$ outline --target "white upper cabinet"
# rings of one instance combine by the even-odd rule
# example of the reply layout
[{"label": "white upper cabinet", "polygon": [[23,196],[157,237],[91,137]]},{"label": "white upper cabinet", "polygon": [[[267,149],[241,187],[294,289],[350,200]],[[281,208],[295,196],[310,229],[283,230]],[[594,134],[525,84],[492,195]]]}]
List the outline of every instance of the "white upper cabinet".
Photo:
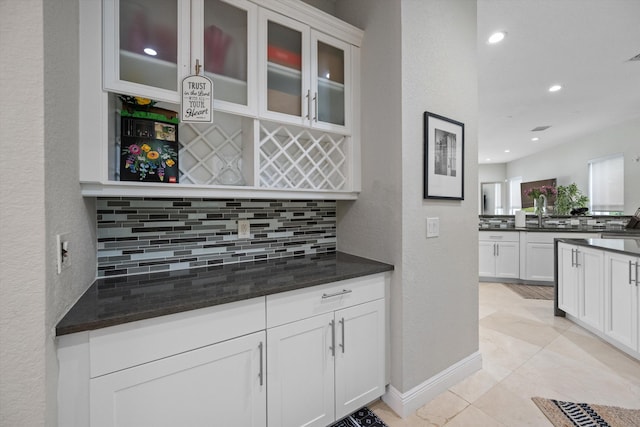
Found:
[{"label": "white upper cabinet", "polygon": [[316,30],[298,21],[263,8],[260,12],[260,86],[262,90],[260,100],[260,116],[272,120],[346,134],[350,134],[351,124],[351,45]]},{"label": "white upper cabinet", "polygon": [[257,6],[245,0],[104,0],[104,90],[178,104],[180,100],[181,80],[190,75],[200,72],[214,81],[214,109],[245,114],[255,114],[256,100],[255,86],[256,78],[256,44],[252,42],[256,36],[256,18]]},{"label": "white upper cabinet", "polygon": [[[119,196],[355,199],[361,187],[360,176],[359,86],[361,30],[297,0],[82,0],[80,4],[79,176],[84,196]],[[172,167],[178,166],[170,182],[143,177],[135,164],[128,175],[128,148],[139,135],[131,134],[121,120],[134,110],[129,97],[144,97],[145,113],[164,115],[175,127],[177,136]],[[194,74],[205,75],[213,81],[213,121],[209,123],[176,123],[180,105],[183,79]]]}]

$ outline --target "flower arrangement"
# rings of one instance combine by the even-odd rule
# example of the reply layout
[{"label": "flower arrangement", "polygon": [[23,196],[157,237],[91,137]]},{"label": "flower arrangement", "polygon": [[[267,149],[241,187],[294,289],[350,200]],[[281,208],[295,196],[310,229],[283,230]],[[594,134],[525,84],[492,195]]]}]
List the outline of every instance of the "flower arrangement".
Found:
[{"label": "flower arrangement", "polygon": [[528,197],[532,198],[533,200],[537,200],[543,195],[547,197],[551,196],[555,196],[557,193],[557,189],[553,186],[548,186],[542,185],[544,186],[531,188],[525,190],[524,194]]},{"label": "flower arrangement", "polygon": [[132,173],[139,173],[140,180],[144,180],[147,175],[157,175],[160,181],[164,181],[165,169],[174,167],[176,165],[177,155],[176,150],[166,144],[157,144],[153,147],[146,143],[141,145],[137,144],[132,144],[122,150],[122,154],[127,156],[125,162],[125,169],[127,169]]}]

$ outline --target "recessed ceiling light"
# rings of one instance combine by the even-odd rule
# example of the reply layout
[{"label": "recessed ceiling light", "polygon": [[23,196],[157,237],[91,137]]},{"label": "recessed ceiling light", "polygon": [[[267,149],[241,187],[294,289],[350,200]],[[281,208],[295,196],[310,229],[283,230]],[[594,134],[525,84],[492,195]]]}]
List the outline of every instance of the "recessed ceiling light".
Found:
[{"label": "recessed ceiling light", "polygon": [[487,158],[484,160],[488,161],[491,161],[491,158]]},{"label": "recessed ceiling light", "polygon": [[503,151],[506,153],[510,153],[510,151],[511,150],[507,149]]},{"label": "recessed ceiling light", "polygon": [[144,53],[151,56],[155,56],[157,55],[157,51],[152,48],[146,47],[148,48],[144,48]]},{"label": "recessed ceiling light", "polygon": [[506,32],[501,31],[493,33],[488,39],[487,42],[490,44],[495,44],[500,42],[505,38],[506,34]]},{"label": "recessed ceiling light", "polygon": [[539,138],[538,137],[534,137],[530,139],[532,140],[531,141],[535,142],[539,141]]},{"label": "recessed ceiling light", "polygon": [[556,92],[562,89],[562,86],[557,84],[552,86],[548,89],[549,91],[550,92]]}]

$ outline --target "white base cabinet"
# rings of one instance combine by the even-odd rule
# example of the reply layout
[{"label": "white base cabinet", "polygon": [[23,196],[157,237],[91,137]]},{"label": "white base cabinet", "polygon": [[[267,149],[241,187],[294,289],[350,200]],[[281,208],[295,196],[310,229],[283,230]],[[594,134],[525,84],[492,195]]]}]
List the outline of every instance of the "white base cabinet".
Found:
[{"label": "white base cabinet", "polygon": [[520,241],[521,263],[520,267],[521,279],[531,281],[553,282],[555,280],[554,275],[554,239],[558,238],[581,239],[596,238],[600,236],[596,233],[556,232],[520,232]]},{"label": "white base cabinet", "polygon": [[386,381],[386,317],[385,294],[390,280],[387,272],[196,310],[128,323],[96,330],[58,337],[59,383],[58,425],[67,427],[222,426],[262,427],[267,426],[327,426],[383,395]]},{"label": "white base cabinet", "polygon": [[639,314],[638,265],[640,261],[638,258],[621,254],[608,252],[605,257],[605,328],[603,333],[632,351],[640,352],[639,343]]},{"label": "white base cabinet", "polygon": [[479,277],[490,277],[515,279],[519,278],[519,262],[520,258],[519,249],[519,233],[515,232],[479,232]]},{"label": "white base cabinet", "polygon": [[178,426],[239,425],[250,427],[266,426],[266,394],[264,380],[264,358],[262,354],[265,341],[265,332],[258,332],[253,334],[95,378],[90,381],[90,400],[91,426],[102,427]]},{"label": "white base cabinet", "polygon": [[560,242],[558,246],[558,307],[565,312],[568,318],[640,361],[640,296],[638,274],[640,270],[640,259],[629,255]]},{"label": "white base cabinet", "polygon": [[602,303],[604,295],[604,280],[603,265],[604,255],[603,251],[564,243],[558,243],[558,307],[568,314],[578,317],[581,321],[598,330],[602,331],[604,322],[604,308]]},{"label": "white base cabinet", "polygon": [[283,427],[311,426],[324,427],[349,414],[384,394],[385,386],[385,325],[384,282],[379,280],[344,281],[338,286],[300,290],[267,297],[268,387],[268,425]]}]

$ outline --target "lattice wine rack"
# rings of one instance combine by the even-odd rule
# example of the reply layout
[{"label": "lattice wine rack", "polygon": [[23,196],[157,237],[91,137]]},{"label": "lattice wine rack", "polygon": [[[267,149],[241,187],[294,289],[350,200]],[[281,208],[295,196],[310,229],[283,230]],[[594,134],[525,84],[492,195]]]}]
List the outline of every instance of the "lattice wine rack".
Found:
[{"label": "lattice wine rack", "polygon": [[312,131],[307,129],[296,129],[261,121],[260,126],[259,159],[259,174],[260,187],[271,188],[288,188],[322,190],[345,190],[347,183],[347,141],[345,136]]},{"label": "lattice wine rack", "polygon": [[179,130],[180,148],[179,155],[180,183],[206,185],[247,185],[261,188],[349,191],[349,139],[343,135],[331,134],[314,130],[235,116],[216,112],[215,124],[182,123]]}]

